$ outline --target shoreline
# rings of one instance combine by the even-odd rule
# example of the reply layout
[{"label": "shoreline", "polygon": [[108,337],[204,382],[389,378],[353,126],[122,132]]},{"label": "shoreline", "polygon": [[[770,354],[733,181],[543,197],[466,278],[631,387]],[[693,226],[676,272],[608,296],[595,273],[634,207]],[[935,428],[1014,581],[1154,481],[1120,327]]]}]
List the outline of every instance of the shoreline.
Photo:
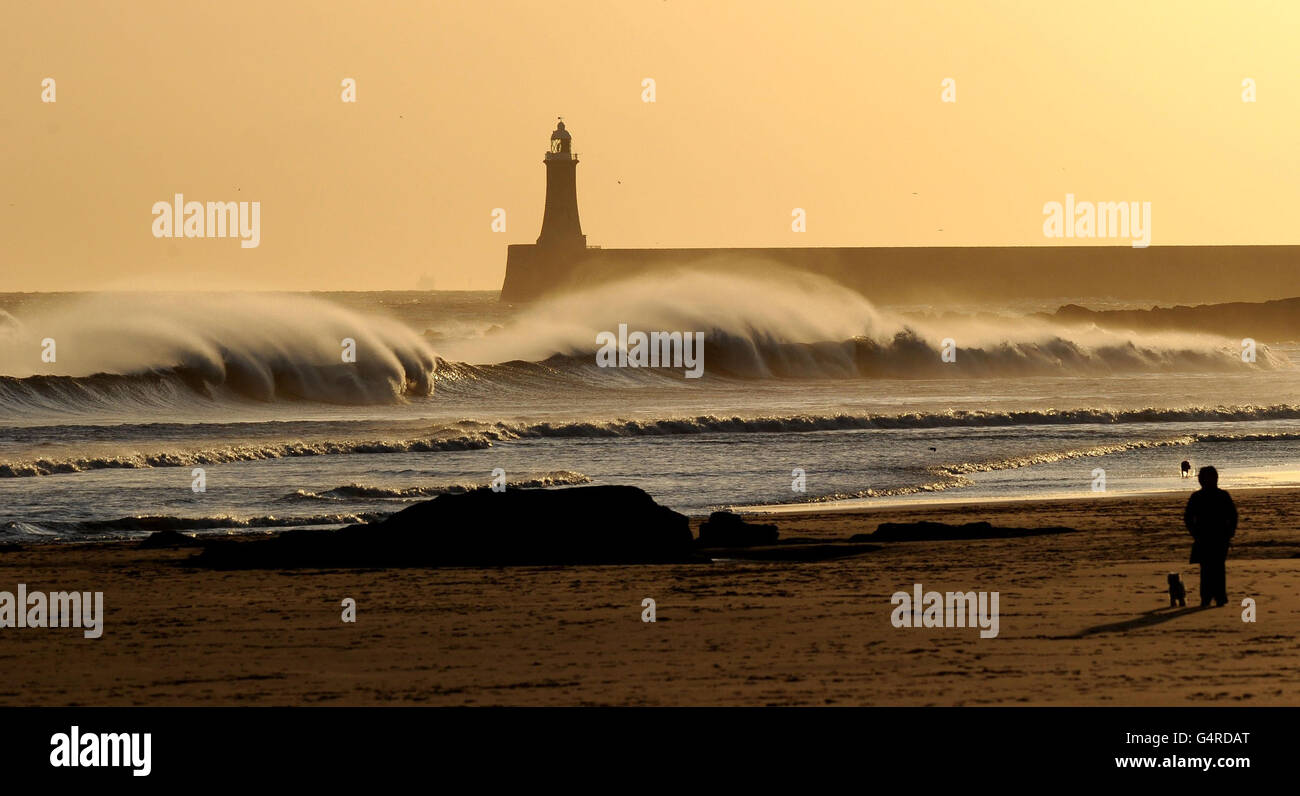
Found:
[{"label": "shoreline", "polygon": [[[844,557],[813,561],[734,560],[687,564],[217,571],[185,566],[192,550],[141,548],[135,540],[0,548],[0,589],[103,591],[105,608],[103,637],[87,640],[75,629],[0,628],[1,705],[1072,705],[1300,704],[1300,619],[1294,596],[1300,587],[1300,488],[1234,492],[1243,522],[1228,562],[1229,607],[1225,609],[1168,608],[1165,573],[1181,572],[1193,606],[1198,569],[1186,563],[1191,541],[1180,523],[1184,494],[882,508],[867,512],[813,512],[777,518],[782,540],[843,541],[887,521],[991,522],[1002,527],[1072,527],[1078,532],[1034,537],[884,542]],[[919,584],[927,589],[1000,592],[1000,634],[992,639],[963,628],[901,628],[891,625],[891,595]],[[1258,602],[1258,622],[1242,622],[1242,598]],[[356,600],[356,623],[340,621],[343,599]],[[643,599],[657,602],[657,622],[642,622]]]},{"label": "shoreline", "polygon": [[[928,515],[947,510],[965,514],[985,508],[999,513],[1010,507],[1045,507],[1083,503],[1105,503],[1114,501],[1181,498],[1185,500],[1196,488],[1181,490],[1148,490],[1124,492],[1086,493],[1087,497],[1056,494],[1022,497],[997,497],[968,499],[959,497],[909,500],[884,499],[878,503],[861,503],[872,498],[802,503],[747,505],[731,504],[700,513],[683,512],[689,519],[693,532],[714,511],[728,511],[747,517],[778,521],[803,523],[806,518],[827,515],[840,517],[871,516],[880,514],[899,515],[909,512]],[[137,544],[150,534],[135,537],[78,539],[74,537],[33,535],[26,538],[0,539],[0,550],[40,546],[59,547],[93,545]],[[292,525],[223,529],[204,529],[196,538],[204,540],[259,538],[296,530],[331,531],[343,529],[347,524],[326,525]],[[1300,486],[1257,486],[1235,486],[1227,491],[1235,495],[1300,494]],[[180,534],[194,535],[194,530],[177,530]]]},{"label": "shoreline", "polygon": [[[1161,498],[1176,496],[1188,497],[1194,488],[1182,490],[1175,489],[1093,493],[1088,497],[1058,493],[1023,497],[955,498],[921,499],[914,500],[887,498],[878,503],[861,503],[875,498],[858,498],[823,502],[746,505],[731,505],[726,509],[747,516],[774,516],[792,517],[809,514],[851,513],[871,514],[886,511],[912,510],[929,511],[942,508],[973,507],[979,506],[1000,507],[1008,505],[1069,503],[1081,501],[1102,501]],[[1227,490],[1233,494],[1261,492],[1300,492],[1300,486],[1240,486]]]}]

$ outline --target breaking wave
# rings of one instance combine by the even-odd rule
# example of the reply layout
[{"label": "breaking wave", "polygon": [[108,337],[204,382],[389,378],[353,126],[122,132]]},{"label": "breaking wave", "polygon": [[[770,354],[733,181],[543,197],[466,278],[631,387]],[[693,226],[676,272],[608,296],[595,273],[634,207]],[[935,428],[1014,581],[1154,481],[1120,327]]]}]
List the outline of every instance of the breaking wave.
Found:
[{"label": "breaking wave", "polygon": [[[708,415],[685,417],[588,421],[518,423],[463,421],[423,437],[373,440],[331,440],[254,443],[195,450],[182,450],[0,462],[0,478],[51,475],[103,469],[130,469],[191,466],[295,457],[420,452],[446,452],[487,449],[495,443],[526,439],[562,438],[631,438],[705,434],[806,433],[822,431],[1147,424],[1199,422],[1245,422],[1267,420],[1300,420],[1300,405],[1286,404],[1267,406],[1196,407],[1176,409],[1150,408],[1131,410],[1078,409],[1015,411],[956,410],[939,413],[914,412],[891,415],[855,414],[764,416],[751,417]],[[1300,433],[1287,432],[1234,434],[1214,432],[1188,435],[1198,440],[1211,441],[1300,439]],[[571,475],[565,470],[542,477],[566,478]]]},{"label": "breaking wave", "polygon": [[[928,483],[883,489],[866,489],[849,492],[837,492],[806,497],[802,499],[784,500],[779,503],[821,503],[863,498],[896,497],[971,486],[975,483],[968,474],[999,471],[1084,458],[1100,457],[1135,450],[1191,445],[1212,435],[1185,434],[1161,440],[1135,440],[977,462],[968,462],[929,467],[924,470],[936,480]],[[1291,435],[1300,440],[1300,434],[1288,435],[1254,434],[1237,436],[1213,435],[1226,439],[1275,438]]]},{"label": "breaking wave", "polygon": [[627,437],[714,433],[781,433],[838,430],[868,430],[1022,426],[1202,422],[1237,422],[1300,419],[1300,404],[1271,406],[1199,407],[1176,409],[1149,408],[1132,410],[1089,409],[1005,411],[957,410],[940,413],[914,412],[891,415],[853,414],[769,416],[751,417],[706,415],[663,419],[624,419],[588,422],[515,424],[497,423],[488,427],[502,439],[548,437]]},{"label": "breaking wave", "polygon": [[[1256,363],[1242,363],[1240,341],[1210,334],[1168,331],[1129,332],[1040,316],[956,315],[914,317],[880,310],[866,298],[824,277],[774,267],[743,275],[702,271],[664,272],[591,288],[532,305],[492,332],[473,339],[447,342],[439,348],[443,357],[458,364],[493,363],[506,366],[500,375],[490,369],[464,370],[448,381],[462,381],[468,377],[518,376],[533,370],[538,377],[585,368],[595,374],[596,334],[626,325],[629,330],[705,332],[705,376],[745,379],[792,378],[924,378],[1059,375],[1095,376],[1114,373],[1223,372],[1289,366],[1283,358],[1261,346]],[[945,340],[956,349],[955,361],[944,361]],[[551,373],[528,368],[526,363],[543,363]],[[606,369],[604,382],[613,380]]]},{"label": "breaking wave", "polygon": [[[825,278],[809,274],[756,268],[754,273],[669,272],[600,286],[531,305],[479,334],[458,338],[418,333],[394,319],[355,312],[323,299],[295,294],[93,294],[24,318],[0,317],[0,404],[14,415],[197,408],[229,402],[303,401],[339,405],[374,405],[428,397],[436,388],[455,397],[505,393],[552,396],[576,389],[611,389],[684,382],[682,369],[597,368],[595,335],[626,324],[631,330],[704,332],[704,380],[720,383],[757,380],[967,378],[1156,373],[1215,373],[1292,367],[1285,357],[1261,344],[1255,364],[1242,363],[1239,340],[1188,331],[1124,331],[1068,316],[906,315],[877,309],[868,299]],[[44,340],[57,342],[55,363],[41,361]],[[356,362],[342,362],[342,344],[355,340]]]},{"label": "breaking wave", "polygon": [[975,485],[969,474],[1009,470],[1078,459],[1100,457],[1131,451],[1193,445],[1199,442],[1245,442],[1300,441],[1300,432],[1235,433],[1196,433],[1182,434],[1163,439],[1124,441],[1013,457],[926,467],[924,471],[936,480],[927,483],[882,489],[869,488],[850,492],[841,491],[779,501],[758,502],[751,505],[764,505],[802,503],[822,503],[865,498],[894,497],[936,492]]},{"label": "breaking wave", "polygon": [[[463,493],[487,485],[483,482],[473,483],[455,483],[429,486],[407,487],[383,487],[352,484],[317,492],[300,489],[286,496],[287,500],[319,501],[388,500],[413,500],[432,497],[443,494]],[[533,477],[506,481],[506,487],[513,489],[529,489],[586,484],[592,480],[584,474],[572,471],[556,471]]]},{"label": "breaking wave", "polygon": [[283,443],[236,445],[192,451],[168,451],[153,453],[126,453],[118,455],[80,457],[61,459],[41,459],[0,463],[0,477],[17,477],[61,474],[106,469],[137,469],[161,467],[180,467],[295,457],[355,454],[456,451],[487,448],[492,443],[485,438],[464,436],[450,439],[431,438],[408,440],[287,442]]},{"label": "breaking wave", "polygon": [[386,512],[360,512],[288,517],[265,516],[239,517],[224,515],[205,517],[183,517],[163,515],[148,515],[116,518],[107,520],[7,522],[0,526],[0,538],[43,537],[140,535],[160,531],[188,531],[211,530],[239,531],[316,526],[334,526],[346,524],[375,522],[390,515]]},{"label": "breaking wave", "polygon": [[[290,294],[93,294],[23,320],[8,316],[0,332],[0,404],[15,411],[112,409],[169,406],[183,400],[310,401],[337,404],[369,404],[393,402],[404,396],[428,395],[432,389],[436,356],[423,337],[393,319],[362,315],[322,299]],[[348,340],[355,345],[355,361],[343,361]]]}]

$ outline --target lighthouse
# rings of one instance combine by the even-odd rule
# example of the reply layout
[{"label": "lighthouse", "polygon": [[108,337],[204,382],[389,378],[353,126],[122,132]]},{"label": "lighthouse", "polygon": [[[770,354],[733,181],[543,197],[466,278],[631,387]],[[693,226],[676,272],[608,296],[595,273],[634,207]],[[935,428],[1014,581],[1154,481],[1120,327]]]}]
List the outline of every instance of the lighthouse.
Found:
[{"label": "lighthouse", "polygon": [[579,161],[572,150],[572,137],[560,119],[550,138],[550,147],[544,158],[547,174],[547,184],[544,217],[537,245],[549,248],[576,249],[585,248],[586,239],[581,230],[576,194],[576,167]]},{"label": "lighthouse", "polygon": [[[942,283],[949,290],[1001,300],[1005,295],[997,279],[1014,281],[1022,296],[1045,300],[1062,295],[1085,295],[1099,284],[1127,283],[1126,299],[1167,291],[1171,275],[1182,274],[1179,302],[1210,302],[1224,263],[1249,263],[1260,285],[1295,284],[1300,278],[1300,245],[1238,246],[1062,246],[922,246],[743,248],[588,248],[580,223],[576,195],[576,160],[571,137],[561,119],[550,136],[550,148],[543,159],[548,175],[542,230],[535,243],[508,244],[501,301],[521,303],[643,274],[698,267],[705,260],[710,264],[768,262],[828,277],[878,300],[907,305],[931,302],[932,285]],[[1238,301],[1259,301],[1273,294],[1242,289]]]},{"label": "lighthouse", "polygon": [[506,274],[501,293],[501,299],[508,302],[527,301],[573,282],[577,271],[594,251],[586,248],[586,237],[582,232],[576,198],[576,168],[578,160],[572,149],[572,137],[560,119],[550,137],[550,146],[544,157],[547,176],[546,196],[542,227],[535,244],[512,244],[508,246]]}]

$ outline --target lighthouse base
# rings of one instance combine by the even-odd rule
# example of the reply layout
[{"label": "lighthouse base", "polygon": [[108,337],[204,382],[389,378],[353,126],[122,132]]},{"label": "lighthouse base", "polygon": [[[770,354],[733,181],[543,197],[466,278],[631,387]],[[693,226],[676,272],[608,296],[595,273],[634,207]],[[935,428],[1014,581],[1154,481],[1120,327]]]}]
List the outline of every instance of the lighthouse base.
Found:
[{"label": "lighthouse base", "polygon": [[507,265],[506,273],[500,296],[501,301],[515,303],[529,301],[559,290],[574,287],[572,276],[585,258],[585,247],[564,247],[533,244],[516,244],[508,246]]}]

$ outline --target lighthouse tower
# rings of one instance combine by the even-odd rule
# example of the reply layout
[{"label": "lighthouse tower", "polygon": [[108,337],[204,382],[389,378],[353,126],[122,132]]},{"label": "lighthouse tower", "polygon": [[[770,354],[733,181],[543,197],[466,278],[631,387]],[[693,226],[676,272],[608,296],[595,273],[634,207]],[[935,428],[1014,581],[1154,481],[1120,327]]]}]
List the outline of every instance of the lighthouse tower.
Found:
[{"label": "lighthouse tower", "polygon": [[586,249],[586,237],[582,232],[576,199],[576,168],[578,161],[572,150],[572,138],[561,119],[550,137],[550,148],[543,158],[547,173],[546,198],[542,228],[535,244],[512,244],[508,246],[506,274],[501,293],[501,300],[509,302],[529,301],[573,282],[579,269],[587,265],[593,250]]},{"label": "lighthouse tower", "polygon": [[547,185],[544,218],[537,244],[549,248],[580,249],[585,248],[586,239],[581,230],[576,195],[576,167],[579,161],[572,151],[572,138],[561,119],[550,139],[550,148],[543,158],[547,171]]}]

